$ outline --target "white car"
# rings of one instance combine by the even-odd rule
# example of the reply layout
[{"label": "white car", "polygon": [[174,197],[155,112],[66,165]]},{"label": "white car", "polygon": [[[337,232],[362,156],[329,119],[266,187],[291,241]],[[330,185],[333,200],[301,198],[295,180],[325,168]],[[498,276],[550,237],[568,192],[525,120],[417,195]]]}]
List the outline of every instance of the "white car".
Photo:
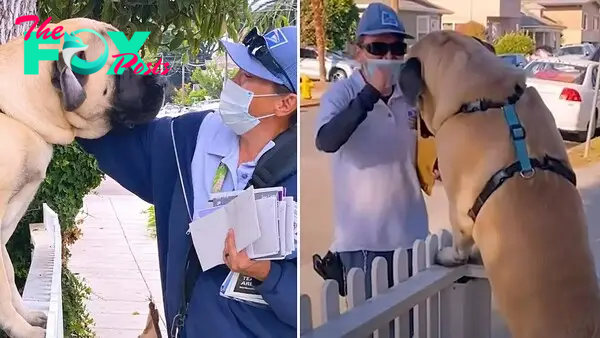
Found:
[{"label": "white car", "polygon": [[[354,70],[360,67],[359,63],[348,56],[340,52],[333,52],[327,51],[325,57],[326,76],[328,81],[336,81],[347,78],[351,75]],[[319,79],[320,74],[318,58],[318,53],[316,49],[311,47],[300,47],[300,74],[305,75],[312,79]]]},{"label": "white car", "polygon": [[558,58],[535,59],[524,68],[527,78],[527,85],[536,88],[546,105],[552,113],[559,130],[570,133],[576,133],[580,139],[585,139],[589,123],[592,106],[596,106],[595,117],[592,126],[595,130],[598,125],[598,102],[593,104],[594,91],[596,84],[596,79],[598,68],[598,63],[590,60],[566,60]]}]

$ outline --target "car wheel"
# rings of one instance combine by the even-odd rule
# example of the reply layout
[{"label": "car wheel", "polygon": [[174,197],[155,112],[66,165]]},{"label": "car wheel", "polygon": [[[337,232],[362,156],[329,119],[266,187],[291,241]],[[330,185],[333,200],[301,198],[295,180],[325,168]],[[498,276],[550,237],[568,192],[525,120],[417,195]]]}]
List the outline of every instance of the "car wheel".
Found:
[{"label": "car wheel", "polygon": [[329,78],[331,82],[335,82],[341,80],[343,80],[347,78],[347,75],[345,71],[341,69],[337,68],[333,68],[330,72],[330,74]]},{"label": "car wheel", "polygon": [[[593,127],[592,127],[594,132],[593,133],[592,138],[596,136],[598,125],[597,127],[598,109],[596,109],[595,114],[593,121]],[[586,131],[580,132],[578,134],[578,141],[583,142],[585,142],[587,139],[587,129],[586,127]],[[588,121],[588,125],[589,127],[589,123]]]}]

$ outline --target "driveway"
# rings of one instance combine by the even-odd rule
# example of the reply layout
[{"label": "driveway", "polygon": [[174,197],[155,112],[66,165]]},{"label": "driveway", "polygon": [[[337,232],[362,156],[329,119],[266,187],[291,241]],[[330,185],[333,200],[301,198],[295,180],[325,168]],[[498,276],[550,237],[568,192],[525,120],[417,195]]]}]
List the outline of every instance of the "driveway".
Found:
[{"label": "driveway", "polygon": [[[307,294],[311,297],[314,311],[313,320],[316,326],[320,325],[320,299],[319,294],[322,280],[312,269],[311,256],[315,253],[324,254],[328,249],[332,239],[332,199],[329,160],[327,155],[316,151],[314,143],[314,125],[318,106],[301,110],[301,153],[300,165],[301,169],[301,220],[302,224],[300,228],[301,244],[301,293]],[[596,252],[596,257],[600,256],[600,190],[600,164],[577,171],[578,186],[583,196],[588,219],[590,239]],[[436,232],[444,228],[449,228],[447,199],[441,186],[436,186],[432,195],[426,199],[431,231]],[[499,338],[509,337],[496,316],[493,320],[493,338]],[[566,142],[567,147],[574,146],[574,142]]]}]

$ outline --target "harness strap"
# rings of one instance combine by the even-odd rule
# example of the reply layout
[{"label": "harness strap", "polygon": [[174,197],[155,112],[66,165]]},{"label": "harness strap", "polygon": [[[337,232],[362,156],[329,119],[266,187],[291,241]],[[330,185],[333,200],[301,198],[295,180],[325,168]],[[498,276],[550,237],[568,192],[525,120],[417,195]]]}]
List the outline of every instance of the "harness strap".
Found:
[{"label": "harness strap", "polygon": [[530,178],[535,172],[530,161],[528,154],[527,145],[525,140],[526,136],[525,130],[521,124],[515,110],[514,104],[510,104],[502,108],[505,119],[508,125],[518,163],[520,164],[520,173],[525,178]]},{"label": "harness strap", "polygon": [[[496,190],[501,187],[504,182],[515,175],[516,173],[521,171],[521,165],[520,161],[516,161],[509,166],[496,172],[488,181],[481,192],[476,199],[472,207],[468,212],[469,216],[474,222],[483,205]],[[532,168],[537,168],[544,170],[551,171],[565,178],[575,186],[576,186],[576,174],[561,161],[547,155],[543,158],[543,162],[535,158],[528,158],[528,162],[531,162]]]}]

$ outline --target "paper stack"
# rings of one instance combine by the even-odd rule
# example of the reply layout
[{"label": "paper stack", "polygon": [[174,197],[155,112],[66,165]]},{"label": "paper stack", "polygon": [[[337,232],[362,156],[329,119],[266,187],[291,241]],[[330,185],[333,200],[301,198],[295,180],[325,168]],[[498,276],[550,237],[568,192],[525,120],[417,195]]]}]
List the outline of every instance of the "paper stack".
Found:
[{"label": "paper stack", "polygon": [[[230,228],[234,229],[236,246],[238,250],[245,249],[250,259],[259,260],[282,260],[296,249],[297,241],[297,220],[296,203],[293,198],[285,195],[285,189],[281,187],[257,189],[250,188],[242,191],[216,193],[211,195],[210,200],[212,207],[198,212],[195,219],[190,225],[190,231],[196,252],[203,270],[208,270],[218,265],[225,264],[223,257],[224,244],[227,232]],[[231,272],[221,287],[221,295],[257,305],[265,305],[263,298],[254,289],[251,278]]]}]

